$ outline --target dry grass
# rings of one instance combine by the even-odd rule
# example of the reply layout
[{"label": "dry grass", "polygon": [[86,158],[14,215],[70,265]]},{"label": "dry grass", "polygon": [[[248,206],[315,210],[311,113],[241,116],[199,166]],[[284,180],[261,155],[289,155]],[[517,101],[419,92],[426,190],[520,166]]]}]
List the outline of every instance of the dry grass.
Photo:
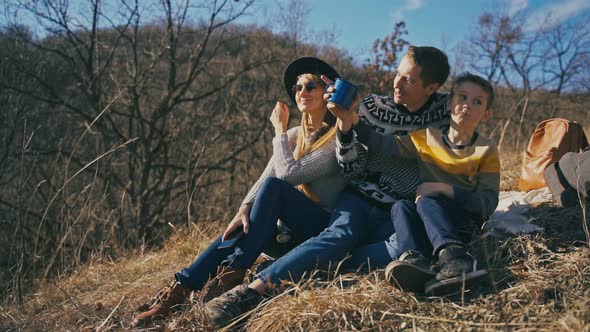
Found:
[{"label": "dry grass", "polygon": [[[580,208],[561,209],[550,206],[541,206],[531,211],[531,216],[546,230],[545,234],[532,237],[478,240],[472,243],[473,251],[486,263],[491,274],[490,283],[451,298],[428,298],[398,291],[385,282],[382,269],[362,274],[333,275],[329,280],[309,278],[294,286],[290,291],[264,303],[248,316],[244,328],[250,331],[379,331],[403,330],[432,331],[481,330],[590,331],[590,249],[581,226],[582,214]],[[139,305],[156,293],[166,280],[171,280],[173,273],[187,264],[202,250],[218,229],[194,227],[188,234],[174,236],[162,251],[145,253],[136,252],[116,262],[95,261],[87,265],[85,269],[51,283],[37,285],[35,293],[28,296],[24,307],[3,307],[0,311],[0,330],[19,330],[28,331],[51,330],[55,331],[126,330]],[[203,316],[201,305],[196,304],[177,314],[154,330],[185,331],[211,330]]]},{"label": "dry grass", "polygon": [[518,190],[518,184],[519,178],[521,174],[521,161],[522,155],[518,154],[510,153],[503,153],[500,150],[500,158],[502,170],[501,175],[500,190],[505,191]]},{"label": "dry grass", "polygon": [[[534,222],[545,229],[545,233],[529,237],[478,239],[471,244],[473,250],[491,273],[489,282],[466,293],[447,298],[427,298],[397,291],[384,280],[383,269],[360,274],[332,275],[328,279],[308,278],[284,293],[266,302],[247,316],[242,326],[234,329],[253,331],[473,331],[499,330],[522,331],[590,331],[590,246],[582,224],[589,222],[580,207],[565,209],[544,205],[530,210]],[[192,261],[221,229],[223,222],[196,226],[169,239],[162,250],[151,252],[135,251],[116,261],[93,260],[82,269],[55,280],[36,284],[21,307],[4,302],[0,304],[0,331],[127,331],[137,308],[157,292],[180,269]],[[204,331],[211,330],[198,303],[194,302],[152,331]],[[516,190],[520,171],[520,156],[506,153],[502,155],[502,171],[501,190]]]}]

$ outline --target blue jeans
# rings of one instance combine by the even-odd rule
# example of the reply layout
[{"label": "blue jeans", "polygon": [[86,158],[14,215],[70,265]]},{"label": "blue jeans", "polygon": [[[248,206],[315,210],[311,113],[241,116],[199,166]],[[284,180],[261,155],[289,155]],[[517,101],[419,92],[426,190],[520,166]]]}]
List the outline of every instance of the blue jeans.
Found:
[{"label": "blue jeans", "polygon": [[195,290],[201,290],[208,279],[216,275],[218,266],[226,266],[232,268],[249,268],[267,245],[273,241],[275,234],[276,223],[278,219],[282,220],[288,228],[291,228],[295,241],[303,241],[321,232],[327,225],[331,214],[325,210],[287,182],[273,177],[268,177],[258,191],[250,211],[250,225],[249,232],[240,239],[235,248],[217,249],[221,241],[221,235],[188,267],[175,274],[177,280],[185,287]]},{"label": "blue jeans", "polygon": [[419,199],[417,203],[405,200],[397,201],[392,208],[392,218],[397,234],[398,242],[401,253],[402,252],[412,249],[420,252],[427,257],[435,257],[435,254],[445,245],[453,243],[463,245],[468,239],[462,235],[462,230],[471,224],[468,213],[456,201],[440,196],[435,197],[423,197]]},{"label": "blue jeans", "polygon": [[256,276],[268,287],[279,285],[281,281],[298,281],[307,272],[317,269],[326,269],[331,266],[335,266],[351,252],[351,256],[344,263],[346,269],[353,269],[367,262],[373,267],[382,266],[397,258],[400,252],[397,247],[396,237],[390,218],[390,211],[374,206],[355,194],[348,192],[343,192],[338,200],[329,222],[329,227],[318,235],[309,239],[295,248],[262,271]]}]

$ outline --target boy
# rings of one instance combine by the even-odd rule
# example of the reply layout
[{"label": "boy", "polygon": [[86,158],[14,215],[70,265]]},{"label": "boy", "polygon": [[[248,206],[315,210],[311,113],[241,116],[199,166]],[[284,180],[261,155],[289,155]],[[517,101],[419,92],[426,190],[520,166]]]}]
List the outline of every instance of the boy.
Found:
[{"label": "boy", "polygon": [[[434,128],[422,129],[405,136],[397,136],[395,140],[383,140],[373,135],[373,142],[367,142],[384,154],[397,154],[403,157],[416,158],[419,162],[420,176],[424,182],[417,188],[415,202],[404,200],[397,201],[392,210],[392,217],[402,255],[386,267],[386,277],[397,287],[405,291],[424,292],[428,295],[443,295],[458,291],[485,276],[488,272],[476,269],[476,262],[466,249],[467,238],[461,236],[460,231],[474,219],[481,225],[495,209],[498,202],[500,170],[499,156],[495,142],[478,134],[475,130],[478,123],[489,119],[494,96],[493,89],[489,82],[476,75],[465,73],[455,79],[452,86],[449,104],[451,115],[450,127],[442,129]],[[431,258],[436,261],[434,269]]]}]

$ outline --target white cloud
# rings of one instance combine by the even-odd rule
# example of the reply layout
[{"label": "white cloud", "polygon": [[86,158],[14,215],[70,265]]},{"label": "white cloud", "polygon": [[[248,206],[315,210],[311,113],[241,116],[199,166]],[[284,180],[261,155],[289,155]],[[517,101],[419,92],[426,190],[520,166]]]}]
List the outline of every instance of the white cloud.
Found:
[{"label": "white cloud", "polygon": [[507,3],[508,13],[509,16],[512,16],[516,14],[522,10],[527,8],[528,6],[528,0],[506,0]]},{"label": "white cloud", "polygon": [[424,1],[422,0],[408,0],[406,4],[406,8],[409,10],[414,10],[418,9],[424,5]]},{"label": "white cloud", "polygon": [[424,6],[424,0],[406,0],[406,3],[400,6],[392,12],[392,17],[394,21],[394,22],[398,22],[404,19],[406,13],[412,11],[419,9]]},{"label": "white cloud", "polygon": [[537,10],[530,15],[525,24],[525,30],[532,31],[549,28],[553,27],[575,15],[590,9],[590,0],[566,0],[559,3],[553,3]]}]

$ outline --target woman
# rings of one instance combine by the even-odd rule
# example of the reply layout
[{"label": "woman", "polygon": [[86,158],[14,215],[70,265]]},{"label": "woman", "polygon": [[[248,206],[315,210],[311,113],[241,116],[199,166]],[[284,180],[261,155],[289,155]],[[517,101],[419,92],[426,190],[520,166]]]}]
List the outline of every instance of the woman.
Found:
[{"label": "woman", "polygon": [[[261,176],[248,193],[237,213],[223,234],[214,241],[192,265],[175,274],[176,283],[159,292],[153,304],[144,312],[135,317],[133,325],[144,325],[153,319],[167,316],[173,306],[183,303],[192,291],[201,291],[200,297],[205,302],[242,283],[247,270],[273,238],[276,223],[279,218],[291,230],[296,241],[303,241],[318,234],[327,226],[333,205],[344,186],[344,180],[339,173],[335,153],[336,118],[327,110],[326,102],[323,98],[325,83],[320,79],[321,74],[333,79],[340,76],[335,69],[321,60],[313,57],[304,57],[291,62],[285,70],[283,78],[285,89],[290,98],[295,101],[302,114],[301,126],[287,130],[289,112],[285,104],[277,102],[270,119],[275,130],[273,142],[273,155]],[[235,246],[220,248],[220,244],[236,231],[241,229],[244,233]]]}]

